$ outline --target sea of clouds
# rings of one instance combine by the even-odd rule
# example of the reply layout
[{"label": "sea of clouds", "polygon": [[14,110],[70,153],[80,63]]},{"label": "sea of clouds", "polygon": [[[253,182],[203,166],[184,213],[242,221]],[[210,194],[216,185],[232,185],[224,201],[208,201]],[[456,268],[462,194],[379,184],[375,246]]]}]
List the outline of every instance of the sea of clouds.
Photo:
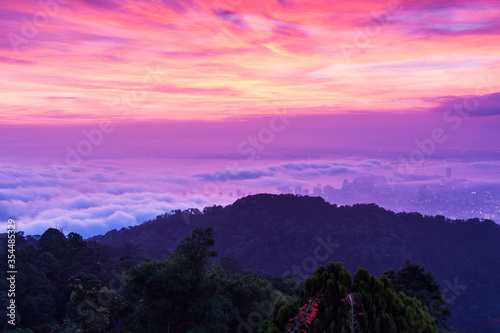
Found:
[{"label": "sea of clouds", "polygon": [[0,221],[4,224],[11,218],[16,220],[18,229],[28,234],[42,234],[48,227],[64,228],[65,232],[77,232],[86,237],[107,232],[112,229],[135,225],[154,218],[158,215],[175,209],[202,208],[216,204],[225,205],[236,201],[238,191],[240,196],[259,193],[279,193],[277,188],[302,186],[311,189],[318,184],[340,187],[344,179],[352,180],[361,177],[376,177],[385,179],[389,186],[403,184],[419,186],[439,182],[446,173],[446,168],[452,167],[455,176],[467,176],[470,183],[479,182],[499,185],[496,174],[500,167],[499,161],[473,162],[428,163],[411,174],[398,173],[399,166],[396,161],[380,159],[304,160],[275,160],[177,159],[140,159],[134,160],[88,160],[79,167],[56,168],[49,164],[36,166],[10,163],[0,164]]}]

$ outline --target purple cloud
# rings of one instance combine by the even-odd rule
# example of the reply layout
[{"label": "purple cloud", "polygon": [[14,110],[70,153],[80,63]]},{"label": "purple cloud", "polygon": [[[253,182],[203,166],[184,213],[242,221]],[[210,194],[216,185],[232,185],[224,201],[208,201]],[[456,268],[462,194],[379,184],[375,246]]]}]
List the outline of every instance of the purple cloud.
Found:
[{"label": "purple cloud", "polygon": [[214,13],[218,18],[227,22],[229,22],[239,27],[245,28],[248,27],[248,23],[244,21],[244,16],[238,13],[233,12],[228,10],[218,9],[214,9]]},{"label": "purple cloud", "polygon": [[456,114],[460,114],[460,110],[465,117],[471,116],[472,117],[487,117],[500,115],[500,93],[492,93],[492,94],[477,96],[444,96],[434,100],[436,100],[442,104],[435,108],[435,111],[448,113],[452,111]]}]

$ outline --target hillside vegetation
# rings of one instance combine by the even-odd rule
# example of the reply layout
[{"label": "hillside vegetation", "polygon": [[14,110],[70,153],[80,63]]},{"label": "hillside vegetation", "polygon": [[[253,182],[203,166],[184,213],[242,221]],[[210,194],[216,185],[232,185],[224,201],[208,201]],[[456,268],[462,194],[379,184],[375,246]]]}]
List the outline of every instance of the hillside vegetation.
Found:
[{"label": "hillside vegetation", "polygon": [[[364,332],[422,332],[451,331],[444,324],[469,332],[500,332],[498,321],[500,314],[500,256],[500,226],[489,220],[450,220],[440,216],[423,216],[417,213],[394,213],[374,205],[335,206],[320,198],[261,194],[243,198],[225,207],[217,206],[166,213],[140,225],[116,230],[85,240],[75,233],[66,235],[55,229],[50,229],[40,236],[17,235],[17,271],[18,328],[29,328],[34,332],[121,332],[125,331],[174,332],[284,332],[305,305],[317,299],[317,317],[312,322],[308,332],[348,332],[360,329]],[[1,304],[6,303],[6,267],[2,267]],[[345,307],[350,294],[359,318],[354,318],[354,308]],[[6,329],[5,317],[0,324]]]},{"label": "hillside vegetation", "polygon": [[418,213],[395,213],[372,204],[361,204],[350,206],[338,206],[327,203],[322,198],[304,196],[259,194],[242,198],[225,207],[218,206],[208,207],[201,212],[197,210],[175,211],[165,214],[138,226],[111,231],[104,235],[93,238],[99,244],[112,246],[116,251],[115,255],[129,254],[133,256],[147,255],[158,258],[166,256],[174,250],[176,244],[189,234],[194,226],[209,226],[215,229],[215,248],[221,257],[228,257],[238,260],[245,269],[262,270],[279,276],[291,273],[302,279],[310,276],[320,264],[325,264],[329,261],[342,263],[352,275],[361,267],[378,276],[390,269],[397,270],[403,267],[407,260],[420,264],[433,273],[445,296],[452,314],[448,322],[456,327],[473,331],[479,329],[500,331],[499,324],[493,325],[500,317],[500,242],[500,226],[489,220],[451,220],[441,216],[423,216]]}]

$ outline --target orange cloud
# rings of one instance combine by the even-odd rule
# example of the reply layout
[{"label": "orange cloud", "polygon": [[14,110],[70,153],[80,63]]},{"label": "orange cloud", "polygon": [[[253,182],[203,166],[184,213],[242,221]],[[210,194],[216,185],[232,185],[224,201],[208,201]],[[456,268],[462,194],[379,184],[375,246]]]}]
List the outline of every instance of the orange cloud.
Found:
[{"label": "orange cloud", "polygon": [[0,42],[1,122],[62,122],[89,121],[105,117],[120,119],[218,119],[229,116],[272,114],[272,107],[286,106],[305,113],[315,108],[330,113],[363,110],[400,112],[436,107],[429,100],[437,96],[473,94],[479,79],[486,74],[499,76],[498,21],[500,6],[487,1],[446,1],[440,5],[427,1],[416,4],[408,0],[397,2],[359,0],[347,2],[315,1],[268,1],[260,3],[243,0],[188,1],[164,0],[126,0],[103,3],[91,0],[80,1],[47,0],[27,6],[14,1],[1,4],[0,15],[4,18],[0,34],[6,37]]}]

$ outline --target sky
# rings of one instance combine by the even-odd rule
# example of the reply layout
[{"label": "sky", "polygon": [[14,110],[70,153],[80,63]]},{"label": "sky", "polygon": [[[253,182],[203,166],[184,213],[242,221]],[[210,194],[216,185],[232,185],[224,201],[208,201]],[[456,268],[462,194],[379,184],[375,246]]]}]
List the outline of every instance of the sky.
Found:
[{"label": "sky", "polygon": [[17,220],[20,229],[39,234],[47,227],[60,226],[89,235],[141,222],[171,209],[233,203],[237,187],[246,193],[271,192],[283,184],[313,186],[319,183],[339,186],[343,180],[367,175],[440,174],[451,166],[470,182],[498,182],[500,147],[500,3],[487,0],[316,1],[182,0],[29,0],[24,1],[4,0],[0,3],[0,222],[3,226],[10,217]]}]

